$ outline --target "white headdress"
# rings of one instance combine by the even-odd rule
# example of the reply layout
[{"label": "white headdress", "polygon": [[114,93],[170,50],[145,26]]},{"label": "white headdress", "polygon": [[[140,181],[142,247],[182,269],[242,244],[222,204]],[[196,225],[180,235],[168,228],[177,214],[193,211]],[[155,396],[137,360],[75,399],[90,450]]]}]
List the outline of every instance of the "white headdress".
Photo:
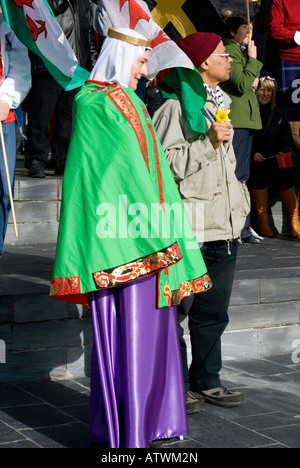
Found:
[{"label": "white headdress", "polygon": [[126,28],[121,28],[115,29],[111,28],[108,33],[108,37],[104,41],[101,51],[96,64],[91,73],[90,80],[92,80],[109,83],[116,83],[122,87],[128,87],[130,78],[132,64],[140,57],[143,55],[146,50],[150,49],[150,41],[140,34],[133,30]]}]

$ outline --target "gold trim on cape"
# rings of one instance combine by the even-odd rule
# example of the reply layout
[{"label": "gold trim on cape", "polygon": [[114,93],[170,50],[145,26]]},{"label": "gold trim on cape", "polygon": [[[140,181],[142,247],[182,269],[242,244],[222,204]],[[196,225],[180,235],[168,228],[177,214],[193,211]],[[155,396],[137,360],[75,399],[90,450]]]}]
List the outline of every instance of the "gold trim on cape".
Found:
[{"label": "gold trim on cape", "polygon": [[172,265],[178,263],[182,258],[182,254],[177,243],[159,252],[156,252],[143,258],[138,259],[134,261],[109,270],[100,271],[92,274],[97,289],[109,288],[124,284],[160,271],[167,268]]}]

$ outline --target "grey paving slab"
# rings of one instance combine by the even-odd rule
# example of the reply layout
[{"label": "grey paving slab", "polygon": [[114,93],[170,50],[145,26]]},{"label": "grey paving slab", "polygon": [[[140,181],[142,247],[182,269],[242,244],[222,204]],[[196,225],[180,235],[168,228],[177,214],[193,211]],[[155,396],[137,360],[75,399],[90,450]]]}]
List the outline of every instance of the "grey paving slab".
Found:
[{"label": "grey paving slab", "polygon": [[84,424],[78,422],[74,422],[66,425],[45,427],[34,430],[26,430],[20,432],[38,446],[45,448],[89,448],[89,438],[88,427]]},{"label": "grey paving slab", "polygon": [[194,439],[210,448],[255,448],[272,444],[277,441],[268,437],[268,436],[248,429],[233,420],[229,420],[223,417],[216,417],[212,418],[209,409],[207,409],[200,415],[193,416],[189,418],[189,427]]},{"label": "grey paving slab", "polygon": [[[20,434],[7,424],[2,422],[1,419],[0,419],[0,441],[1,439],[0,445],[0,449],[2,443],[10,443],[12,448],[12,443],[17,443],[25,439],[25,437]],[[1,418],[1,410],[0,412],[0,418]]]},{"label": "grey paving slab", "polygon": [[17,386],[12,384],[13,385],[0,385],[0,409],[4,407],[15,407],[19,405],[31,405],[36,404],[40,402],[34,395],[29,393],[25,391],[21,388]]},{"label": "grey paving slab", "polygon": [[[82,378],[80,372],[89,373],[91,346],[91,337],[88,311],[81,307],[63,305],[46,312],[43,323],[43,309],[47,303],[55,253],[55,244],[42,245],[6,245],[5,254],[0,264],[0,339],[5,339],[9,351],[7,365],[0,364],[0,448],[80,447],[89,448],[89,377]],[[222,382],[229,388],[237,388],[244,392],[247,400],[245,406],[230,410],[226,410],[205,404],[202,412],[189,418],[189,435],[182,441],[170,441],[169,446],[178,449],[193,449],[224,447],[300,448],[300,364],[291,356],[269,356],[263,359],[257,359],[260,350],[273,353],[274,349],[284,349],[287,342],[290,351],[295,353],[294,358],[300,358],[294,345],[300,340],[299,326],[292,324],[298,313],[298,283],[300,276],[300,241],[281,237],[274,240],[268,240],[259,246],[246,245],[240,246],[231,309],[236,321],[223,340],[224,361],[222,372]],[[64,336],[58,325],[68,320],[68,348],[63,348]],[[50,345],[60,344],[58,348],[41,349],[42,344],[41,335],[48,335]],[[239,358],[228,359],[233,348]],[[30,343],[29,349],[24,349],[24,338]],[[15,342],[19,350],[11,350]],[[280,326],[281,315],[285,326]],[[11,385],[10,378],[18,379]],[[280,301],[284,293],[286,302]],[[32,330],[37,331],[36,336],[32,336]],[[263,324],[263,328],[251,328]],[[238,327],[249,327],[241,331]]]},{"label": "grey paving slab", "polygon": [[[166,442],[163,447],[177,450],[211,448],[300,448],[300,390],[299,383],[300,367],[294,365],[290,356],[281,356],[263,360],[243,360],[225,361],[222,372],[222,382],[230,388],[240,389],[246,395],[246,405],[232,409],[224,409],[205,404],[201,413],[188,417],[189,433],[182,442],[177,439]],[[0,411],[0,448],[42,447],[47,448],[90,448],[89,439],[89,377],[80,379],[42,382],[29,382],[10,385],[0,385],[2,400]]]},{"label": "grey paving slab", "polygon": [[52,406],[44,403],[39,403],[34,405],[27,405],[12,407],[8,407],[2,408],[0,415],[0,420],[11,428],[18,430],[25,429],[28,427],[33,428],[41,427],[58,426],[68,424],[75,421],[73,418],[65,413],[60,411]]},{"label": "grey paving slab", "polygon": [[82,387],[79,392],[79,387],[77,383],[71,380],[70,381],[66,380],[61,382],[57,381],[39,382],[28,382],[19,384],[18,388],[30,396],[33,396],[36,400],[41,401],[41,400],[59,408],[77,405],[87,404],[89,399],[89,393],[88,388]]},{"label": "grey paving slab", "polygon": [[272,428],[259,431],[261,434],[266,436],[272,439],[277,441],[283,445],[290,448],[299,448],[300,430],[300,423],[299,425],[295,425],[280,427]]},{"label": "grey paving slab", "polygon": [[5,449],[12,448],[12,446],[16,449],[22,449],[43,448],[30,440],[26,438],[24,438],[20,441],[16,441],[12,443],[4,443],[6,442],[0,443],[0,447],[1,449]]}]

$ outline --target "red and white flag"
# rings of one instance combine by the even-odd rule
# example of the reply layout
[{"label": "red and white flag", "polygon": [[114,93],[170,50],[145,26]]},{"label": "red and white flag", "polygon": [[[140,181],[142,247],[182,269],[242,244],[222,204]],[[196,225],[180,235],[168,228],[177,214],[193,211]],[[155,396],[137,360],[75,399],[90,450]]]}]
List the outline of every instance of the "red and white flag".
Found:
[{"label": "red and white flag", "polygon": [[170,68],[178,67],[194,69],[194,65],[182,50],[167,35],[160,26],[153,21],[150,11],[146,3],[141,0],[100,0],[97,10],[96,17],[96,30],[100,35],[106,37],[109,27],[122,28],[129,28],[135,30],[146,38],[151,40],[151,46],[152,50],[148,67],[149,78],[154,77],[159,71]]},{"label": "red and white flag", "polygon": [[21,42],[30,50],[40,57],[41,57],[45,65],[56,81],[64,88],[68,90],[81,86],[89,76],[89,72],[78,65],[77,59],[72,49],[46,0],[1,0],[0,4],[3,12],[3,19],[14,32]]}]

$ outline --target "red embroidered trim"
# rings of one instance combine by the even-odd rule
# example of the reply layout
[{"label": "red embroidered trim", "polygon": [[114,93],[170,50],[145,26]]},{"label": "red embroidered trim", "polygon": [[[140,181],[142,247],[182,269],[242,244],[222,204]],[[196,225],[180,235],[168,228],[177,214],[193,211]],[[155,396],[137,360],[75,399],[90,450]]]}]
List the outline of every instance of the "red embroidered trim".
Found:
[{"label": "red embroidered trim", "polygon": [[165,202],[164,191],[162,174],[160,165],[159,154],[158,146],[156,137],[154,129],[150,121],[147,125],[149,130],[152,137],[154,148],[155,159],[157,175],[158,183],[159,195],[159,199],[162,206]]},{"label": "red embroidered trim", "polygon": [[179,289],[175,291],[171,291],[169,284],[166,282],[163,295],[168,298],[168,307],[174,306],[178,306],[181,302],[183,298],[193,295],[197,293],[205,292],[212,288],[213,284],[211,279],[208,275],[204,275],[203,277],[193,280],[185,282],[180,285]]},{"label": "red embroidered trim", "polygon": [[132,127],[135,133],[140,146],[141,152],[144,159],[149,172],[150,173],[149,157],[148,152],[147,141],[145,133],[138,113],[132,102],[122,88],[118,88],[111,91],[110,90],[107,94],[116,106],[128,121]]},{"label": "red embroidered trim", "polygon": [[77,277],[69,277],[57,278],[53,279],[51,283],[50,296],[59,295],[64,295],[79,294],[81,293],[80,282],[80,277],[76,276]]}]

